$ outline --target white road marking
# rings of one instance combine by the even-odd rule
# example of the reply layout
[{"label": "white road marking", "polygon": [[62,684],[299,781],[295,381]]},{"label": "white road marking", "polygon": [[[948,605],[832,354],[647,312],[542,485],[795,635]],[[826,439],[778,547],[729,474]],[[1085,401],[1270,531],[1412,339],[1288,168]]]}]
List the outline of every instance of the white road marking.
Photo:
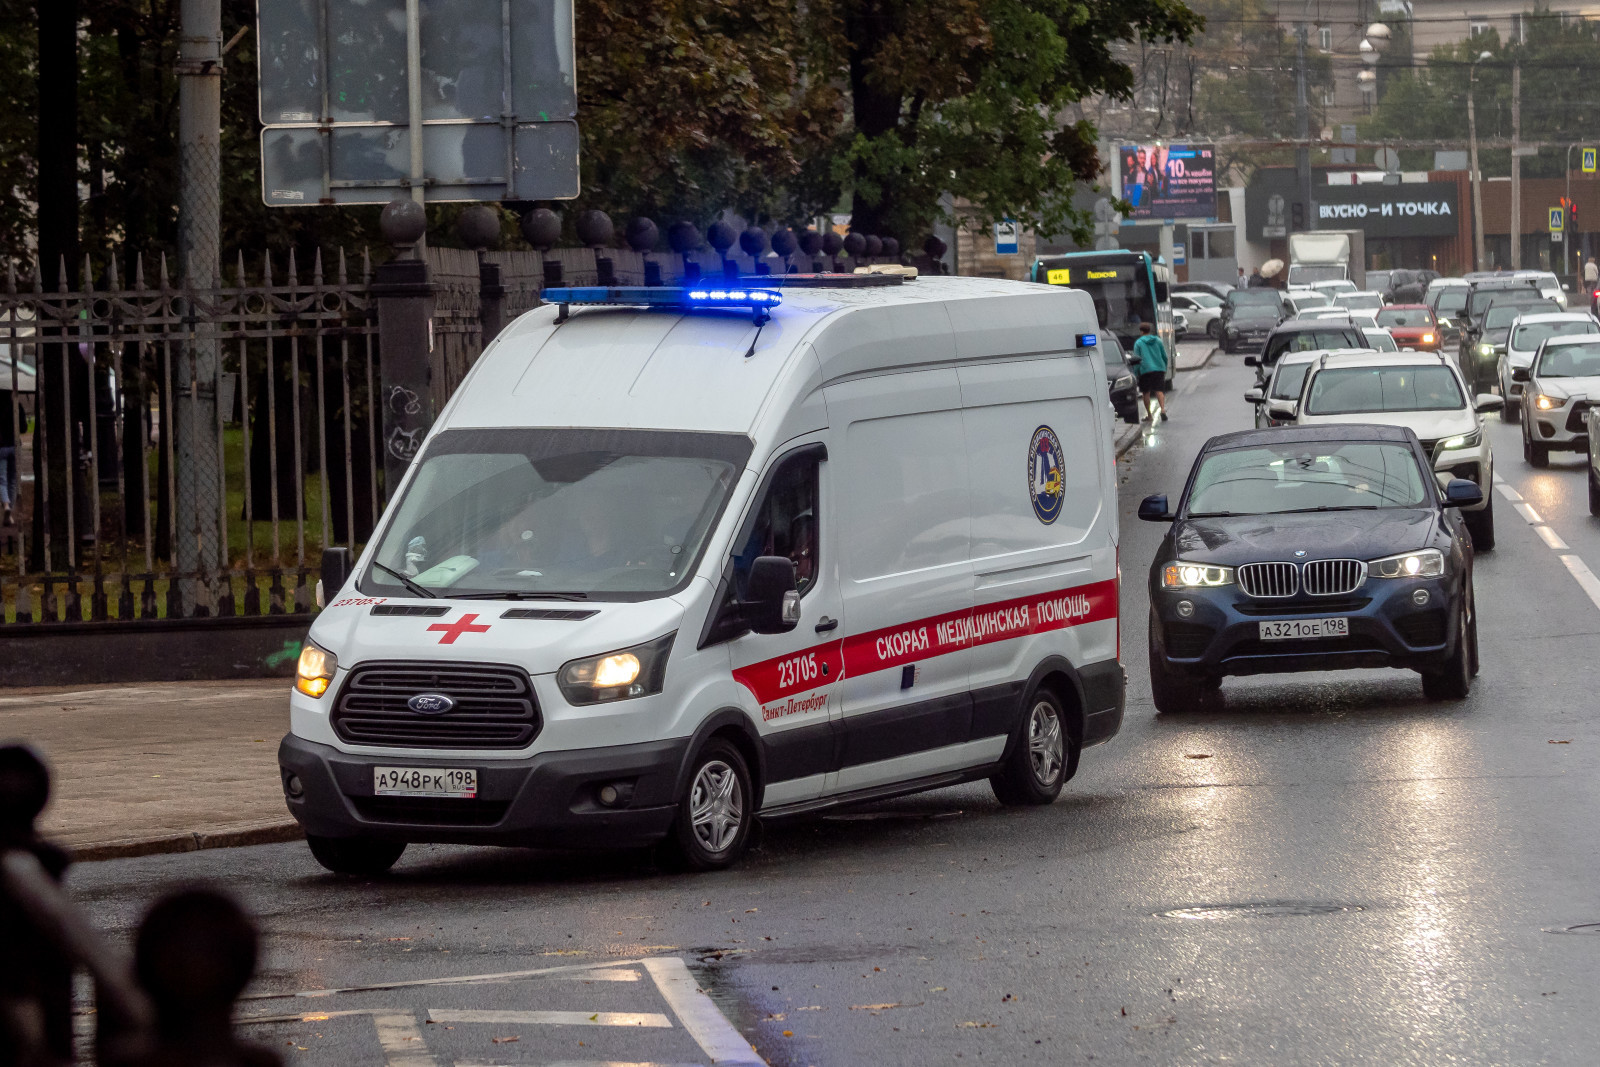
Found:
[{"label": "white road marking", "polygon": [[379,1041],[384,1053],[387,1067],[438,1067],[438,1062],[428,1050],[415,1017],[411,1014],[381,1014],[373,1017]]},{"label": "white road marking", "polygon": [[[667,1063],[654,1061],[647,1062],[574,1060],[564,1060],[542,1063],[539,1067],[703,1067],[703,1065],[695,1064]],[[517,1065],[502,1062],[455,1060],[455,1067],[517,1067]]]},{"label": "white road marking", "polygon": [[1524,502],[1519,502],[1514,505],[1519,514],[1530,524],[1540,524],[1544,522],[1541,516],[1528,504]]},{"label": "white road marking", "polygon": [[1552,529],[1547,525],[1537,525],[1532,528],[1549,547],[1559,552],[1570,551],[1570,546]]},{"label": "white road marking", "polygon": [[466,1023],[635,1027],[671,1028],[672,1024],[666,1015],[657,1013],[561,1011],[542,1010],[446,1009],[429,1009],[428,1019],[435,1024]]},{"label": "white road marking", "polygon": [[749,1067],[765,1067],[765,1062],[742,1035],[724,1017],[711,999],[698,987],[681,958],[648,958],[642,961],[665,999],[685,1028],[715,1064],[745,1065]]},{"label": "white road marking", "polygon": [[1519,502],[1524,499],[1517,490],[1507,483],[1497,479],[1495,487],[1506,500],[1514,502]]},{"label": "white road marking", "polygon": [[[506,982],[532,978],[544,978],[551,977],[584,979],[593,974],[618,970],[618,963],[584,963],[518,971],[451,977],[398,981],[369,985],[278,993],[247,994],[238,998],[243,1001],[295,998],[321,998],[344,994],[429,986]],[[632,966],[643,961],[635,960],[628,963]]]},{"label": "white road marking", "polygon": [[1578,556],[1570,554],[1563,554],[1559,558],[1594,604],[1600,609],[1600,580]]}]

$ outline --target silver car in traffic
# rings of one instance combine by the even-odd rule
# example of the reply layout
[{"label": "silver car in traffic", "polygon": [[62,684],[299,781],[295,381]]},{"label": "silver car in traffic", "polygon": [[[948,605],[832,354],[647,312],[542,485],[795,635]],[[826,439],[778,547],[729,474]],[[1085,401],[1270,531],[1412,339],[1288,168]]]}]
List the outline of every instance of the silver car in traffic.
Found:
[{"label": "silver car in traffic", "polygon": [[1534,312],[1520,316],[1512,324],[1505,347],[1499,355],[1497,374],[1500,393],[1507,401],[1501,412],[1502,421],[1515,424],[1520,418],[1523,383],[1515,377],[1515,371],[1529,368],[1540,345],[1551,338],[1559,337],[1600,334],[1600,323],[1590,313],[1583,311]]},{"label": "silver car in traffic", "polygon": [[1600,335],[1552,337],[1542,342],[1529,369],[1513,371],[1513,376],[1525,385],[1521,398],[1524,459],[1535,467],[1547,467],[1550,451],[1587,451],[1589,438],[1588,414],[1593,402],[1600,402]]}]

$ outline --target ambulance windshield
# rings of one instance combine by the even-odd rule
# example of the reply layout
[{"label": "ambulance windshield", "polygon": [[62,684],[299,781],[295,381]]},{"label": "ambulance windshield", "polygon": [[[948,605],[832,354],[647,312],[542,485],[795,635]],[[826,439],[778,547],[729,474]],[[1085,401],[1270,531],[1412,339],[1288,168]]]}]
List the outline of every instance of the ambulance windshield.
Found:
[{"label": "ambulance windshield", "polygon": [[422,591],[441,597],[561,597],[632,600],[662,595],[684,585],[751,452],[751,441],[741,435],[637,430],[466,429],[446,431],[430,442],[388,525],[361,589],[370,595],[413,596]]}]

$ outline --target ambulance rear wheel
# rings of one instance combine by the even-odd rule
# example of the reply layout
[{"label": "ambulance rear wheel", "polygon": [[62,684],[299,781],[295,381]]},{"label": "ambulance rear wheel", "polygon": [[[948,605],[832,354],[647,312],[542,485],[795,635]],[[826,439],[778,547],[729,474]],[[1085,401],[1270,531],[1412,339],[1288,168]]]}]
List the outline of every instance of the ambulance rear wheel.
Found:
[{"label": "ambulance rear wheel", "polygon": [[692,762],[680,802],[678,815],[664,843],[664,857],[670,866],[695,871],[707,871],[727,868],[741,856],[749,843],[754,819],[754,795],[747,764],[735,745],[721,738],[713,738],[703,746]]},{"label": "ambulance rear wheel", "polygon": [[1048,689],[1038,688],[1027,701],[1024,719],[1002,770],[989,780],[998,801],[1007,806],[1048,805],[1057,798],[1065,782],[1072,777],[1077,768],[1080,749],[1067,728],[1065,716],[1059,698]]},{"label": "ambulance rear wheel", "polygon": [[406,843],[358,837],[327,837],[307,835],[306,840],[314,857],[323,867],[335,873],[360,876],[370,876],[383,873],[394,865],[406,849]]}]

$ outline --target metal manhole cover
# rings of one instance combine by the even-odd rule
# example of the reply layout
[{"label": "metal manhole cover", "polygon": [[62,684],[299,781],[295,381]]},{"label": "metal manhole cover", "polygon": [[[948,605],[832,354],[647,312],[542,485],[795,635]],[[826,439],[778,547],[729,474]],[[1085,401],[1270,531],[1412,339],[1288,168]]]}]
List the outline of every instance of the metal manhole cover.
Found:
[{"label": "metal manhole cover", "polygon": [[1545,932],[1560,934],[1595,935],[1600,935],[1600,922],[1585,922],[1564,927],[1550,928]]},{"label": "metal manhole cover", "polygon": [[1237,918],[1276,918],[1303,917],[1361,911],[1366,910],[1364,905],[1318,902],[1278,902],[1251,902],[1184,907],[1157,913],[1158,917],[1188,920],[1213,921]]}]

